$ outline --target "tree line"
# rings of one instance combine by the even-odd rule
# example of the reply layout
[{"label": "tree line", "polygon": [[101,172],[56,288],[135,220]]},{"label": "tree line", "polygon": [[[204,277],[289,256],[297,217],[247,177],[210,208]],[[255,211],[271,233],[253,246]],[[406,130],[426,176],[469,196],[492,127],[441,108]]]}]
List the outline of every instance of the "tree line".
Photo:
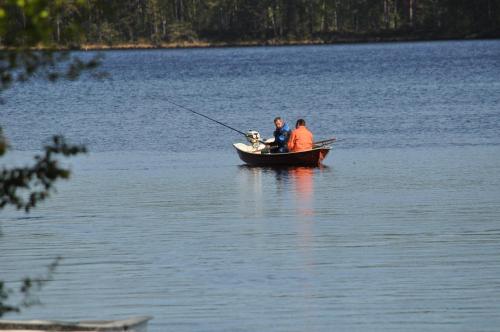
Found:
[{"label": "tree line", "polygon": [[[154,45],[171,42],[193,42],[197,41],[218,42],[270,41],[299,41],[314,40],[333,41],[345,38],[385,38],[410,36],[432,38],[500,37],[500,0],[106,0],[73,0],[61,1],[48,1],[48,13],[53,32],[51,38],[56,45],[107,44],[128,43],[135,44],[146,43]],[[22,12],[9,12],[11,30],[26,28]],[[5,45],[12,41],[4,38],[1,42]]]}]

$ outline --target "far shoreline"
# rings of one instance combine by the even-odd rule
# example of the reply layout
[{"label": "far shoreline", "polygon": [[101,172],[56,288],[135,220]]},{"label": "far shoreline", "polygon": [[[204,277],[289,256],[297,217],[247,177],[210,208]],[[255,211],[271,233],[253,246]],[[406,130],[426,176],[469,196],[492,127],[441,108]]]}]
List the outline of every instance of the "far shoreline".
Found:
[{"label": "far shoreline", "polygon": [[[128,50],[148,50],[171,49],[192,49],[215,48],[250,47],[264,47],[330,45],[361,44],[374,43],[394,43],[417,42],[486,40],[495,40],[500,39],[500,33],[478,33],[465,35],[425,33],[401,34],[339,34],[323,36],[307,39],[286,39],[244,40],[234,40],[230,41],[198,39],[194,40],[181,40],[173,42],[165,42],[155,43],[146,41],[107,43],[87,43],[68,45],[58,45],[54,44],[47,46],[41,45],[30,48],[34,50],[65,51],[105,51]],[[11,49],[0,45],[0,51]]]},{"label": "far shoreline", "polygon": [[313,39],[301,40],[267,40],[237,41],[232,42],[228,41],[204,41],[200,40],[192,41],[164,42],[158,44],[141,42],[135,43],[121,43],[111,44],[97,43],[83,44],[78,47],[62,47],[57,50],[92,51],[140,50],[180,49],[230,48],[243,47],[271,47],[304,46],[336,45],[357,44],[382,43],[426,42],[441,41],[451,41],[494,40],[500,39],[500,36],[468,36],[464,37],[448,36],[425,38],[415,37],[377,38],[341,38],[334,40]]}]

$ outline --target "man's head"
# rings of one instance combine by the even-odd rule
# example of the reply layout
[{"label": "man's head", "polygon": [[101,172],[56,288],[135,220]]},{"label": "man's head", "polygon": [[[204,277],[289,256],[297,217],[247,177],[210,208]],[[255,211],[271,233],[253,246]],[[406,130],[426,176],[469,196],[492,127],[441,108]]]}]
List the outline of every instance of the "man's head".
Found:
[{"label": "man's head", "polygon": [[300,126],[306,126],[306,123],[304,119],[298,119],[296,123],[296,128],[298,128]]},{"label": "man's head", "polygon": [[274,123],[277,129],[283,128],[282,127],[284,123],[281,117],[277,117],[274,119]]}]

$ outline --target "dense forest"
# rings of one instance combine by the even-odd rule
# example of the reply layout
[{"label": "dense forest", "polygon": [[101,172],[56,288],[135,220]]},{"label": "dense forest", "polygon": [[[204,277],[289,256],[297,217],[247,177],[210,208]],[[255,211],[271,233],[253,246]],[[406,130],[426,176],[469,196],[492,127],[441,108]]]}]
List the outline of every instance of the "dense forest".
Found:
[{"label": "dense forest", "polygon": [[[256,42],[260,43],[325,42],[367,40],[383,40],[500,37],[500,0],[118,0],[84,0],[62,1],[48,0],[50,11],[47,15],[54,31],[51,38],[56,45],[76,46],[84,44],[91,45],[161,45],[180,42],[233,43]],[[22,12],[13,9],[8,15],[10,20],[8,29],[26,28]],[[8,32],[0,43],[7,45],[21,42],[9,40]]]}]

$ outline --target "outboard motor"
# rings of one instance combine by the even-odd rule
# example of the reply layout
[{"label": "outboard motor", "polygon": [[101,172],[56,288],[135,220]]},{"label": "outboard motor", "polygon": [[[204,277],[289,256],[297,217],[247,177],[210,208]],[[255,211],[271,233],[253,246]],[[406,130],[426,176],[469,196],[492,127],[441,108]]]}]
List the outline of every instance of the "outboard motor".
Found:
[{"label": "outboard motor", "polygon": [[248,141],[252,144],[252,146],[255,150],[259,149],[260,145],[261,145],[260,142],[261,138],[259,132],[254,130],[250,130],[246,133],[246,137]]}]

